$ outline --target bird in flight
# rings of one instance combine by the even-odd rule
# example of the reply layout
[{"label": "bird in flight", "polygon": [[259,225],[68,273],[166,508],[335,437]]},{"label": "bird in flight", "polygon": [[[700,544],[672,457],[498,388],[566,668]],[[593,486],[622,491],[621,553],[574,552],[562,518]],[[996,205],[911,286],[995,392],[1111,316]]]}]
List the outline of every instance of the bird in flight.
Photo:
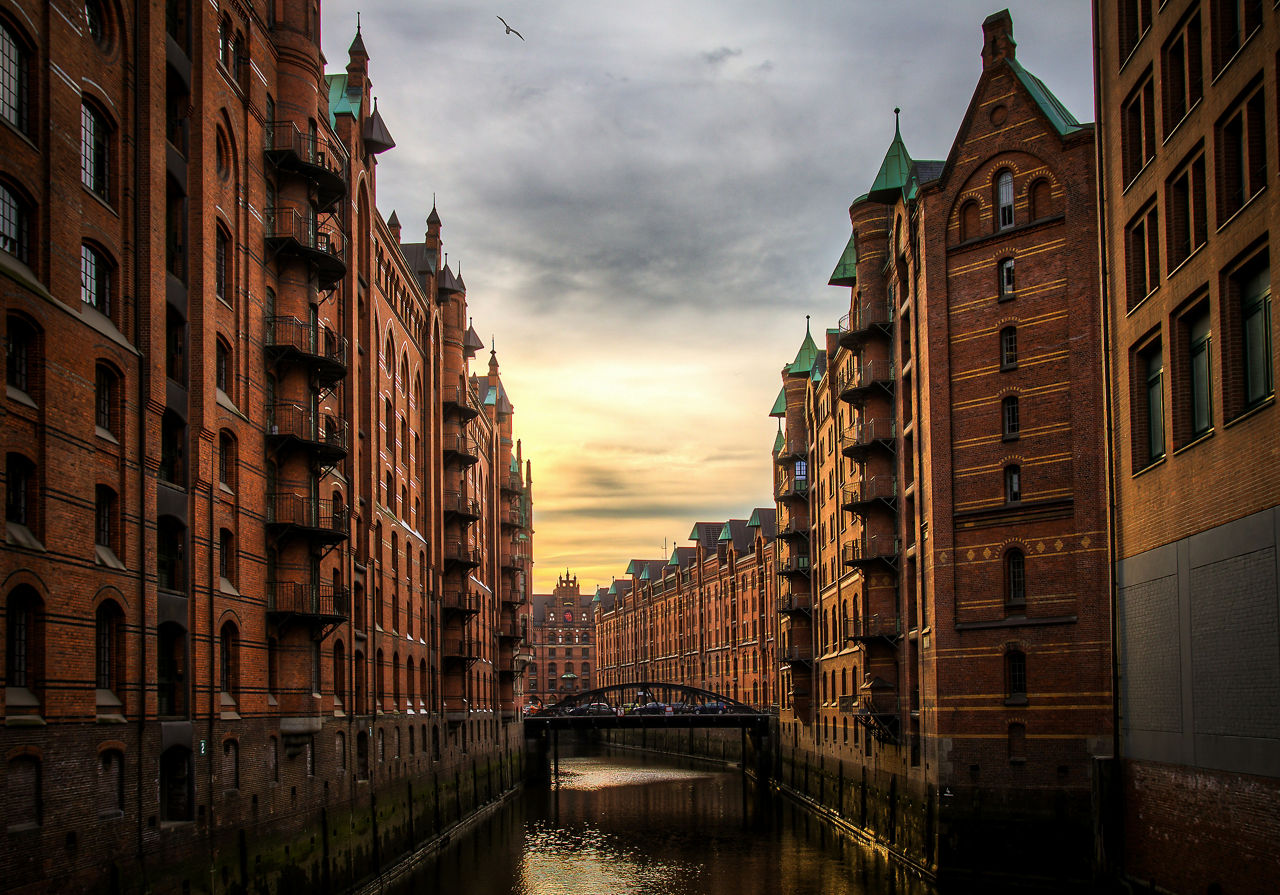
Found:
[{"label": "bird in flight", "polygon": [[524,39],[520,32],[514,29],[500,16],[496,16],[502,23],[506,29],[506,34],[514,34],[523,41]]}]

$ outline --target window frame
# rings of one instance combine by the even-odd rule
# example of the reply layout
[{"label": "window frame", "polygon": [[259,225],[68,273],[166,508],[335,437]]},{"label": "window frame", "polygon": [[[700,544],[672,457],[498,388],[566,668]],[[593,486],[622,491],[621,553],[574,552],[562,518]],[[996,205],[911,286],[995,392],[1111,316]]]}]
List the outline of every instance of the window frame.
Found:
[{"label": "window frame", "polygon": [[1006,168],[997,172],[994,181],[995,194],[996,224],[996,232],[1002,232],[1016,226],[1014,180],[1012,171]]},{"label": "window frame", "polygon": [[80,143],[81,169],[81,182],[84,187],[106,203],[113,202],[113,193],[111,184],[112,146],[113,127],[109,118],[98,104],[86,96],[81,99],[81,139]]},{"label": "window frame", "polygon": [[1215,178],[1217,190],[1217,224],[1220,229],[1267,187],[1269,176],[1265,88],[1260,77],[1250,83],[1215,124]]},{"label": "window frame", "polygon": [[1007,441],[1017,440],[1020,436],[1021,427],[1020,422],[1020,403],[1018,395],[1007,395],[1001,399],[1001,426],[1002,440]]},{"label": "window frame", "polygon": [[30,265],[30,233],[32,225],[32,205],[26,198],[24,194],[11,183],[0,181],[0,250],[9,254],[24,264]]},{"label": "window frame", "polygon": [[31,85],[32,51],[30,42],[25,39],[25,34],[18,29],[6,18],[0,18],[0,118],[24,135],[30,138],[31,106]]},{"label": "window frame", "polygon": [[1003,469],[1004,495],[1006,504],[1014,505],[1022,503],[1022,490],[1020,470],[1020,464],[1008,464]]},{"label": "window frame", "polygon": [[998,301],[1002,302],[1017,298],[1015,257],[1007,257],[998,260],[997,268]]},{"label": "window frame", "polygon": [[1000,370],[1014,370],[1018,365],[1017,325],[1008,325],[999,331]]}]

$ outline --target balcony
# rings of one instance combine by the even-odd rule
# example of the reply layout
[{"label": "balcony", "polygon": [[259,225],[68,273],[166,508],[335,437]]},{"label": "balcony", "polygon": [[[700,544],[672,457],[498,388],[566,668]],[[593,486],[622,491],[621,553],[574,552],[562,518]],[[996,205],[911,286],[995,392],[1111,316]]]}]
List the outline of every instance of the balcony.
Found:
[{"label": "balcony", "polygon": [[267,611],[270,618],[278,624],[283,624],[293,620],[324,627],[335,626],[348,620],[350,611],[350,590],[345,587],[334,587],[331,583],[298,581],[267,581]]},{"label": "balcony", "polygon": [[777,596],[777,606],[779,614],[808,613],[811,608],[812,595],[808,592],[784,591]]},{"label": "balcony", "polygon": [[842,549],[842,562],[847,566],[862,568],[879,562],[895,568],[899,551],[899,539],[895,536],[872,535],[860,538],[844,545]]},{"label": "balcony", "polygon": [[306,134],[291,121],[276,121],[265,124],[265,156],[278,170],[296,174],[308,180],[315,186],[317,206],[320,211],[327,211],[348,194],[348,181],[346,171],[346,153],[340,144],[331,143],[319,135]]},{"label": "balcony", "polygon": [[872,737],[887,744],[897,744],[899,740],[900,716],[902,708],[901,701],[897,696],[882,693],[862,695],[859,699],[856,710],[852,713],[856,721],[864,726]]},{"label": "balcony", "polygon": [[477,614],[481,611],[480,601],[478,595],[470,591],[455,591],[444,591],[441,596],[441,613],[448,613],[463,617],[467,617]]},{"label": "balcony", "polygon": [[442,389],[442,401],[444,410],[447,415],[452,413],[466,420],[474,419],[480,412],[471,397],[469,387],[461,386],[446,387]]},{"label": "balcony", "polygon": [[873,389],[892,395],[895,378],[895,364],[889,359],[877,359],[854,364],[847,368],[840,380],[839,393],[841,399],[850,403],[861,403]]},{"label": "balcony", "polygon": [[812,663],[813,657],[812,646],[807,644],[790,644],[780,648],[778,652],[780,660],[793,665],[798,664],[807,665]]},{"label": "balcony", "polygon": [[496,634],[500,641],[519,642],[527,637],[527,617],[523,616],[518,617],[511,614],[505,614],[499,621],[496,627]]},{"label": "balcony", "polygon": [[780,501],[803,501],[807,500],[809,484],[807,477],[801,476],[783,475],[776,485],[775,498]]},{"label": "balcony", "polygon": [[443,435],[443,451],[446,461],[452,460],[463,465],[471,465],[479,461],[479,449],[474,438],[464,432],[462,433],[454,432]]},{"label": "balcony", "polygon": [[469,665],[475,662],[479,657],[478,645],[475,639],[467,636],[447,635],[442,638],[441,644],[443,657],[446,662],[454,662]]},{"label": "balcony", "polygon": [[502,560],[502,566],[510,568],[517,569],[521,568],[529,561],[530,557],[529,546],[525,543],[521,542],[512,544],[509,550],[504,552]]},{"label": "balcony", "polygon": [[462,541],[446,541],[444,548],[444,557],[446,566],[460,566],[466,568],[475,568],[481,564],[481,552],[479,548]]},{"label": "balcony", "polygon": [[304,496],[292,493],[274,492],[267,496],[267,527],[274,530],[278,538],[291,534],[301,534],[320,544],[336,544],[349,538],[350,514],[343,503],[327,499]]},{"label": "balcony", "polygon": [[856,305],[851,312],[839,321],[839,340],[842,347],[855,349],[871,337],[888,337],[891,333],[893,322],[893,309],[887,301],[863,301]]},{"label": "balcony", "polygon": [[898,643],[902,635],[900,617],[873,615],[854,618],[846,618],[844,622],[847,640],[864,644],[875,640],[882,640],[892,644]]},{"label": "balcony", "polygon": [[841,449],[844,456],[855,457],[864,456],[873,449],[882,449],[892,452],[896,446],[896,422],[890,415],[863,418],[852,427],[846,430],[841,440]]},{"label": "balcony", "polygon": [[504,603],[515,606],[519,606],[526,603],[527,592],[524,583],[517,583],[507,587],[504,586],[501,590],[501,598]]},{"label": "balcony", "polygon": [[808,539],[810,535],[810,528],[807,520],[793,517],[787,520],[784,526],[780,528],[777,533],[777,537],[785,541],[790,540]]},{"label": "balcony", "polygon": [[856,512],[864,511],[870,505],[879,502],[892,506],[897,496],[897,483],[896,476],[891,474],[882,474],[847,484],[842,490],[842,506],[846,509]]},{"label": "balcony", "polygon": [[481,509],[479,500],[464,492],[446,490],[443,495],[443,510],[446,520],[451,516],[473,521],[481,517]]},{"label": "balcony", "polygon": [[775,458],[775,463],[784,464],[807,458],[807,445],[803,438],[789,437],[784,441]]},{"label": "balcony", "polygon": [[311,411],[304,407],[293,404],[274,404],[268,410],[267,438],[277,450],[297,445],[307,450],[321,463],[334,463],[346,456],[349,450],[348,422],[340,418]]},{"label": "balcony", "polygon": [[517,505],[509,506],[503,513],[500,520],[502,525],[507,527],[520,528],[525,527],[523,508]]},{"label": "balcony", "polygon": [[322,291],[330,289],[345,276],[347,269],[343,234],[336,227],[319,225],[314,215],[297,208],[281,206],[264,211],[264,226],[266,247],[273,253],[298,258],[309,264],[316,273],[318,288]]},{"label": "balcony", "polygon": [[795,576],[809,577],[810,573],[810,559],[808,555],[797,555],[788,556],[777,563],[776,570],[777,574],[790,577]]},{"label": "balcony", "polygon": [[324,387],[332,386],[346,376],[348,369],[348,341],[326,327],[291,316],[268,317],[264,344],[269,357],[274,361],[284,360],[304,364],[313,370]]},{"label": "balcony", "polygon": [[502,491],[515,494],[521,493],[523,489],[520,475],[518,471],[510,471],[500,476],[500,486]]}]

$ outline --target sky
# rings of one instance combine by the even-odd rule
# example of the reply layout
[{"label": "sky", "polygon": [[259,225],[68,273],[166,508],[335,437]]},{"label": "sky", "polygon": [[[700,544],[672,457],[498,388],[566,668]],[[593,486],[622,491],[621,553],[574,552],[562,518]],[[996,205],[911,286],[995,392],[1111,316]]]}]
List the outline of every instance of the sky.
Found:
[{"label": "sky", "polygon": [[[630,558],[660,558],[687,539],[694,522],[748,517],[754,507],[771,507],[771,450],[778,423],[767,415],[811,317],[816,340],[848,310],[849,291],[826,284],[850,234],[848,205],[869,188],[894,132],[894,107],[901,107],[901,134],[912,157],[945,159],[981,72],[981,22],[1000,6],[966,0],[649,0],[643,3],[595,0],[335,1],[323,5],[323,49],[331,72],[344,69],[359,10],[374,96],[397,146],[379,157],[377,206],[384,218],[397,211],[407,241],[420,241],[435,196],[450,264],[466,281],[475,328],[496,350],[524,455],[533,462],[535,593],[548,592],[565,569],[578,576],[584,591],[622,576]],[[1042,79],[1081,121],[1093,121],[1090,4],[1085,0],[1030,0],[1010,5],[1019,62]],[[524,37],[506,33],[499,15]]]}]

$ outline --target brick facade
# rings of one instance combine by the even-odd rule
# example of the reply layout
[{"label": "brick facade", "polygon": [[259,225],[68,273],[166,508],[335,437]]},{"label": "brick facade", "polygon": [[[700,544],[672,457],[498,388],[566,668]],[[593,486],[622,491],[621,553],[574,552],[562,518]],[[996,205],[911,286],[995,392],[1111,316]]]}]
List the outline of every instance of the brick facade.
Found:
[{"label": "brick facade", "polygon": [[[2,117],[0,296],[6,323],[7,393],[0,410],[5,453],[6,539],[0,551],[5,661],[0,752],[6,807],[0,861],[9,890],[130,889],[222,891],[235,884],[272,889],[297,872],[334,887],[360,879],[511,781],[520,750],[516,656],[531,552],[531,489],[494,353],[485,372],[469,367],[481,345],[469,325],[465,286],[441,261],[441,218],[432,208],[422,243],[403,243],[396,214],[385,221],[376,208],[376,156],[395,145],[371,99],[368,56],[358,30],[342,73],[324,75],[314,5],[144,4],[125,13],[111,3],[55,4],[0,2],[0,28],[19,80]],[[296,839],[301,830],[332,832],[333,840]]]}]

